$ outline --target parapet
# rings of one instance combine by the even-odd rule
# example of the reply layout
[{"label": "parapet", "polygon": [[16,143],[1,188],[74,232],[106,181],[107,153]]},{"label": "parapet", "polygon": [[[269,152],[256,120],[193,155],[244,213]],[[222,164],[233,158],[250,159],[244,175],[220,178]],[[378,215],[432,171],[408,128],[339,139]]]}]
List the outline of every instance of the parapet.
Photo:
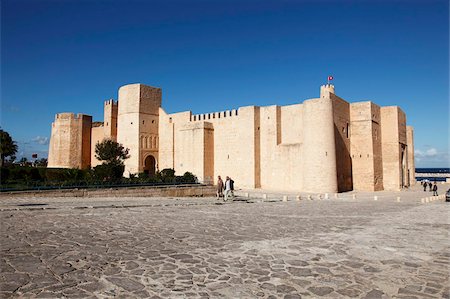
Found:
[{"label": "parapet", "polygon": [[108,105],[117,106],[118,104],[118,102],[113,99],[108,99],[110,100],[106,100],[104,103],[105,106],[110,106]]},{"label": "parapet", "polygon": [[204,121],[210,120],[224,118],[235,116],[238,116],[238,109],[231,109],[233,110],[229,110],[218,112],[209,113],[194,115],[191,114],[190,119],[190,121],[201,121],[206,120]]},{"label": "parapet", "polygon": [[322,98],[328,96],[329,93],[334,94],[335,94],[335,89],[334,85],[330,84],[324,84],[326,85],[322,85],[320,91],[320,97]]},{"label": "parapet", "polygon": [[56,114],[55,119],[56,122],[58,119],[63,120],[73,119],[75,120],[77,119],[92,118],[90,115],[79,113],[76,116],[74,113],[70,112],[66,112],[64,113],[60,113]]}]

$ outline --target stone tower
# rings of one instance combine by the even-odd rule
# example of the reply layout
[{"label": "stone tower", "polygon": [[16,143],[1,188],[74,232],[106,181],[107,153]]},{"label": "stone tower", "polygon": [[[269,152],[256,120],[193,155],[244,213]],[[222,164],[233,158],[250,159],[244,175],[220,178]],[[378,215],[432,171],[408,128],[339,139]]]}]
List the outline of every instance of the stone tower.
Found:
[{"label": "stone tower", "polygon": [[90,167],[91,158],[90,151],[91,135],[92,117],[87,115],[81,114],[76,115],[73,113],[60,113],[56,115],[55,120],[52,124],[51,136],[49,148],[48,163],[48,167],[63,168],[75,168],[82,169]]},{"label": "stone tower", "polygon": [[115,101],[111,99],[104,102],[104,122],[103,126],[104,130],[104,138],[112,139],[112,140],[116,141],[117,139],[117,129],[118,125],[117,121],[118,115],[118,103]]},{"label": "stone tower", "polygon": [[130,149],[130,158],[125,161],[125,170],[124,174],[127,178],[130,174],[145,172],[152,176],[157,169],[158,154],[159,140],[158,142],[159,118],[159,109],[161,106],[161,100],[162,94],[161,89],[140,84],[123,85],[119,90],[118,120],[117,133],[117,142],[121,143],[125,147]]},{"label": "stone tower", "polygon": [[333,110],[333,101],[330,96],[330,93],[334,93],[334,85],[327,84],[321,87],[320,98],[307,100],[303,104],[303,133],[304,131],[302,152],[303,160],[303,187],[305,192],[337,192],[338,188],[336,162],[336,153]]}]

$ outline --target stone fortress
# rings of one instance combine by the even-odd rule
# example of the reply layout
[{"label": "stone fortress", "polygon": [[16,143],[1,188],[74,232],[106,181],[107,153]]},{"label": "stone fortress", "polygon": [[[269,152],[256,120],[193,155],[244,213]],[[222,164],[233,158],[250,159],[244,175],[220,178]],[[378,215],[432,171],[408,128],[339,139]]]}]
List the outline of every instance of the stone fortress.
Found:
[{"label": "stone fortress", "polygon": [[319,98],[309,99],[297,104],[285,106],[247,106],[234,110],[195,115],[190,111],[168,114],[161,107],[162,89],[139,84],[130,84],[119,88],[118,101],[109,100],[104,103],[104,122],[93,122],[91,116],[83,114],[58,113],[53,121],[49,150],[48,167],[80,168],[94,167],[100,163],[95,157],[95,144],[106,138],[113,139],[130,149],[130,158],[125,161],[125,176],[145,172],[152,174],[165,168],[173,168],[178,175],[190,170],[201,182],[213,183],[218,175],[231,176],[239,188],[260,188],[272,190],[311,192],[341,192],[353,190],[375,191],[382,190],[397,190],[415,183],[413,128],[406,125],[406,114],[397,106],[381,107],[369,101],[349,103],[335,94],[334,86],[330,84],[321,86]]}]

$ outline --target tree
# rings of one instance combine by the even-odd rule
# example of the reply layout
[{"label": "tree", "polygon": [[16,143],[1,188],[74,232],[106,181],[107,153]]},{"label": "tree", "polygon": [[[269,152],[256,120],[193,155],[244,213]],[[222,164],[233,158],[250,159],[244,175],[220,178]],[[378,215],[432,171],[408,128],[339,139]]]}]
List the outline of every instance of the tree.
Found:
[{"label": "tree", "polygon": [[129,149],[125,148],[120,144],[110,139],[105,139],[105,140],[96,144],[95,152],[97,160],[104,161],[101,165],[94,167],[94,176],[98,179],[105,181],[107,180],[110,181],[118,180],[123,177],[124,167],[124,160],[129,158]]},{"label": "tree", "polygon": [[95,150],[96,155],[95,155],[98,160],[103,161],[107,163],[112,163],[123,164],[124,160],[129,158],[129,149],[125,149],[122,145],[110,139],[106,139],[101,142],[97,142]]},{"label": "tree", "polygon": [[3,166],[6,157],[13,156],[17,153],[18,147],[15,141],[14,142],[9,134],[9,133],[1,129],[0,130],[0,146],[1,164],[0,166]]}]

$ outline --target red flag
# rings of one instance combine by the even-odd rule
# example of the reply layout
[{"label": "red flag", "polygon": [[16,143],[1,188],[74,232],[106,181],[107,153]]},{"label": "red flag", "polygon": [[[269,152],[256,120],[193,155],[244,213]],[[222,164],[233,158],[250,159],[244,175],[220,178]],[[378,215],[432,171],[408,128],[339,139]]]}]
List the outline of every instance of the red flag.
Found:
[{"label": "red flag", "polygon": [[334,79],[333,76],[328,76],[328,81],[330,81]]}]

